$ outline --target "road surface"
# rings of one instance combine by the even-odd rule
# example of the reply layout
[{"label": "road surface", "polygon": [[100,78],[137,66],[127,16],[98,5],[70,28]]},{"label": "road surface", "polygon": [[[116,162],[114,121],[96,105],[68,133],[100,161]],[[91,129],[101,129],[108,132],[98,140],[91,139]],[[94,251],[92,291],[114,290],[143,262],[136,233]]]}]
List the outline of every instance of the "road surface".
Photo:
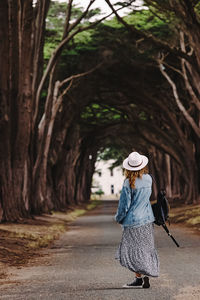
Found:
[{"label": "road surface", "polygon": [[156,227],[155,233],[156,237],[156,242],[161,264],[161,272],[160,277],[151,279],[151,289],[123,289],[122,285],[130,281],[133,277],[130,271],[120,266],[118,262],[114,258],[116,249],[121,237],[121,227],[114,222],[113,218],[117,205],[117,201],[103,201],[103,204],[94,210],[79,218],[69,226],[69,230],[56,241],[51,248],[45,250],[45,259],[39,259],[39,264],[35,266],[31,266],[12,270],[12,275],[6,284],[1,285],[0,290],[0,299],[11,299],[29,300],[36,299],[61,300],[136,300],[164,300],[179,299],[196,300],[200,299],[200,240],[199,236],[193,234],[188,230],[172,226],[170,227],[171,231],[182,247],[178,249],[161,227]]}]

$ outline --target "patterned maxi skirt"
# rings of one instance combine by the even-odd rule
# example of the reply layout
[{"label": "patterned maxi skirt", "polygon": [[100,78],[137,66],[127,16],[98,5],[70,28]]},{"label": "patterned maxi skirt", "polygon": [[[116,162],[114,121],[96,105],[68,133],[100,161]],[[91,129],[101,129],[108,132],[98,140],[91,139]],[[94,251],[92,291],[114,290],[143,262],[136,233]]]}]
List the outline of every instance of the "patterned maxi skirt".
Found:
[{"label": "patterned maxi skirt", "polygon": [[145,275],[154,277],[158,277],[159,273],[159,261],[157,253],[154,242],[154,227],[153,223],[149,223],[138,227],[128,226],[123,228],[122,238],[118,249],[115,258],[119,260],[121,265],[127,268],[132,271]]}]

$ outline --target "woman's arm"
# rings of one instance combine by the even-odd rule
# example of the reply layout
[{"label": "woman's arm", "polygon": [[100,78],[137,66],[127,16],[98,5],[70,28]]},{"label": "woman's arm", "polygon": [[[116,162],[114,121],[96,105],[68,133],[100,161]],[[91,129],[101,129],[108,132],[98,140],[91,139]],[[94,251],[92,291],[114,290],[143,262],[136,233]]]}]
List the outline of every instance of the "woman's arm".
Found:
[{"label": "woman's arm", "polygon": [[123,220],[126,216],[130,206],[131,202],[131,192],[130,187],[123,186],[119,201],[118,208],[117,212],[115,216],[115,219],[117,223],[121,224]]}]

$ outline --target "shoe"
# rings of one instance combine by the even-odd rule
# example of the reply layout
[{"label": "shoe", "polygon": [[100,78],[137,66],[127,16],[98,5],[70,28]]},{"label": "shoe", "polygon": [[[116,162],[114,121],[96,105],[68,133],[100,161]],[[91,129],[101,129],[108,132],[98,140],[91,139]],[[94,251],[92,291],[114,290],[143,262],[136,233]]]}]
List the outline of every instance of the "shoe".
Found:
[{"label": "shoe", "polygon": [[143,279],[144,282],[142,287],[145,288],[149,288],[150,287],[149,278],[150,277],[145,276]]},{"label": "shoe", "polygon": [[125,288],[131,288],[138,287],[142,287],[143,283],[143,279],[141,278],[136,277],[134,281],[128,284],[126,284],[122,287]]}]

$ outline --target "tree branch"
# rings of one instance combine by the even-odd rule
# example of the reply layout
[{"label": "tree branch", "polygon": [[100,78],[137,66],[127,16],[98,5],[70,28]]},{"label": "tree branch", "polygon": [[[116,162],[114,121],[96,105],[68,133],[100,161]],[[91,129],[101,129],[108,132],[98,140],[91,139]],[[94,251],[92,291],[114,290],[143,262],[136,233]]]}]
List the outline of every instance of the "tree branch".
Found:
[{"label": "tree branch", "polygon": [[[113,14],[113,12],[104,17],[92,23],[87,26],[77,28],[72,34],[65,37],[56,48],[52,54],[51,58],[50,58],[45,71],[43,75],[37,90],[35,104],[35,110],[33,118],[33,126],[35,126],[36,121],[38,113],[39,106],[39,102],[42,89],[46,80],[54,65],[64,46],[72,40],[74,36],[81,32],[85,31],[94,27],[107,18]],[[123,8],[119,8],[118,10],[122,9]]]},{"label": "tree branch", "polygon": [[67,6],[66,17],[65,26],[63,34],[63,38],[67,36],[65,35],[67,35],[69,30],[70,22],[72,7],[73,0],[69,0],[69,2]]},{"label": "tree branch", "polygon": [[89,9],[91,6],[95,1],[96,0],[90,0],[90,1],[86,9],[83,13],[74,23],[69,26],[69,31],[72,31],[79,23],[80,25],[80,23],[84,18],[87,14],[89,10]]},{"label": "tree branch", "polygon": [[74,79],[76,79],[84,76],[89,74],[93,72],[99,68],[103,65],[103,62],[99,63],[98,65],[91,69],[85,72],[79,74],[73,75],[65,79],[61,82],[60,81],[59,88],[59,89],[65,84]]},{"label": "tree branch", "polygon": [[[185,83],[186,89],[187,89],[189,93],[192,98],[192,100],[195,105],[200,112],[200,102],[195,93],[189,81],[187,74],[185,63],[186,63],[185,59],[181,59],[182,70],[183,72],[183,76]],[[183,52],[186,52],[185,46],[184,35],[184,34],[181,30],[180,35],[180,45]]]},{"label": "tree branch", "polygon": [[123,24],[130,32],[140,35],[140,36],[150,40],[155,44],[165,49],[171,53],[179,57],[185,58],[186,60],[190,61],[192,60],[190,56],[189,56],[185,53],[181,51],[176,49],[177,48],[172,47],[167,43],[157,38],[151,34],[139,30],[129,24],[121,17],[119,15],[112,5],[109,0],[105,0],[109,6],[112,10],[119,22]]},{"label": "tree branch", "polygon": [[159,62],[159,67],[161,72],[171,86],[172,88],[175,100],[178,107],[183,114],[186,119],[198,137],[200,138],[200,129],[196,124],[193,118],[189,115],[187,111],[181,102],[178,95],[177,89],[175,84],[169,76],[164,70],[161,62]]}]

